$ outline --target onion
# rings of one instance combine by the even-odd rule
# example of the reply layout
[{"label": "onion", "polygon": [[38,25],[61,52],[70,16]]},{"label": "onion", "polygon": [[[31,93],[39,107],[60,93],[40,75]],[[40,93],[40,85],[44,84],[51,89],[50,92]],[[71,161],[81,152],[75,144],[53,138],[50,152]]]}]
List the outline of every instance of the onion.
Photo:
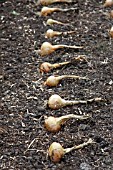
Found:
[{"label": "onion", "polygon": [[65,23],[55,20],[51,19],[48,19],[46,23],[48,25],[58,24],[61,25],[67,25],[69,24]]},{"label": "onion", "polygon": [[43,5],[49,5],[53,3],[59,2],[63,2],[70,3],[73,1],[71,0],[39,0],[39,3]]},{"label": "onion", "polygon": [[52,64],[47,62],[45,62],[41,64],[40,67],[40,72],[44,73],[42,72],[46,73],[50,71],[55,68],[57,68],[70,63],[71,62],[65,62]]},{"label": "onion", "polygon": [[113,10],[111,10],[110,15],[111,18],[113,18]]},{"label": "onion", "polygon": [[51,160],[56,163],[60,161],[63,156],[64,156],[65,152],[64,148],[58,143],[57,142],[53,142],[50,146],[48,150],[48,155],[49,155]]},{"label": "onion", "polygon": [[90,118],[89,117],[89,115],[85,115],[81,116],[72,114],[69,114],[69,115],[58,117],[57,118],[52,116],[49,116],[49,117],[45,119],[45,126],[48,131],[53,132],[58,132],[61,128],[62,125],[68,120],[72,118],[78,119],[82,120]]},{"label": "onion", "polygon": [[62,99],[59,95],[55,94],[53,95],[49,98],[48,103],[49,108],[54,109],[54,110],[59,109],[68,105],[83,104],[85,104],[96,101],[97,103],[97,101],[101,101],[103,99],[99,98],[95,98],[86,100],[77,100],[73,101]]},{"label": "onion", "polygon": [[[66,65],[72,62],[73,61],[69,61],[65,62],[52,64],[48,62],[45,62],[40,65],[40,72],[44,73],[42,72],[46,73],[49,72],[53,69],[60,67],[64,65]],[[83,55],[84,56],[81,55],[79,56],[74,58],[74,62],[77,61],[84,61],[88,62],[85,56]]]},{"label": "onion", "polygon": [[67,153],[72,152],[70,151],[80,149],[90,144],[95,143],[90,137],[88,141],[81,144],[77,146],[78,145],[72,146],[74,147],[64,149],[61,145],[60,143],[54,142],[51,144],[48,150],[48,154],[51,160],[56,163],[60,161],[63,156]]},{"label": "onion", "polygon": [[110,37],[113,38],[113,25],[109,31]]},{"label": "onion", "polygon": [[41,11],[41,15],[43,16],[47,16],[47,15],[52,13],[56,11],[66,12],[69,11],[77,9],[75,8],[64,9],[60,8],[55,8],[43,7]]},{"label": "onion", "polygon": [[79,79],[89,79],[85,77],[83,77],[72,75],[68,75],[56,76],[52,75],[54,76],[49,76],[45,82],[44,81],[44,85],[45,85],[53,87],[51,86],[57,86],[62,79],[70,78]]},{"label": "onion", "polygon": [[48,29],[45,34],[45,38],[51,38],[55,36],[63,35],[72,34],[76,32],[77,31],[71,31],[63,32],[53,31],[52,29]]},{"label": "onion", "polygon": [[48,29],[46,33],[45,34],[45,38],[51,38],[55,36],[58,36],[62,34],[62,32],[54,31],[52,29]]},{"label": "onion", "polygon": [[106,0],[103,6],[105,7],[109,7],[113,6],[113,0]]},{"label": "onion", "polygon": [[40,50],[37,51],[39,52],[41,56],[48,55],[52,53],[56,50],[60,48],[66,48],[79,49],[84,48],[80,46],[70,46],[61,44],[59,45],[52,45],[52,44],[48,42],[44,42],[42,45]]}]

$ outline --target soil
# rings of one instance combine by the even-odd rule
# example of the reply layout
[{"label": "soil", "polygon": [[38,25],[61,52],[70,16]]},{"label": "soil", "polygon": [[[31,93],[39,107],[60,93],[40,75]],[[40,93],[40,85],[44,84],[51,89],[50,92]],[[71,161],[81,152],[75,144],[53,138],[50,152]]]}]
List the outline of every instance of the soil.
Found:
[{"label": "soil", "polygon": [[[56,3],[49,6],[54,7],[69,8],[74,7],[78,10],[65,12],[57,12],[45,17],[39,16],[37,12],[41,10],[42,6],[31,0],[13,0],[5,1],[0,1],[1,21],[1,67],[0,74],[1,90],[0,125],[0,170],[7,170],[72,170],[113,170],[113,40],[109,35],[108,31],[113,24],[113,19],[107,15],[113,8],[111,7],[103,8],[104,1],[88,0],[75,1],[72,3]],[[51,143],[55,141],[60,143],[65,148],[80,144],[89,139],[90,137],[96,142],[82,149],[74,151],[64,155],[60,162],[56,164],[51,161],[48,156],[47,150]],[[58,133],[51,133],[46,130],[44,126],[44,122],[45,116],[60,116],[69,114],[71,113],[81,115],[89,114],[91,118],[83,121],[72,119],[66,122]],[[59,94],[62,98],[70,100],[80,99],[83,100],[89,99],[97,97],[101,97],[103,100],[99,102],[93,102],[86,105],[79,105],[69,106],[56,110],[52,110],[46,106],[47,101],[52,94]],[[44,41],[48,41],[54,44],[62,44],[83,46],[84,48],[79,50],[67,49],[60,49],[50,55],[42,57],[36,52]],[[52,63],[68,61],[79,55],[85,55],[88,61],[89,62],[73,62],[69,65],[58,68],[46,74],[41,74],[39,70],[40,64],[45,61]],[[87,76],[90,80],[81,80],[65,79],[56,87],[48,87],[43,85],[43,83],[50,74],[59,75],[70,74],[82,76]],[[44,36],[45,31],[50,28],[59,31],[65,31],[76,30],[75,34],[66,35],[47,39]],[[46,21],[49,17],[70,24],[66,25],[59,25],[47,26]]]}]

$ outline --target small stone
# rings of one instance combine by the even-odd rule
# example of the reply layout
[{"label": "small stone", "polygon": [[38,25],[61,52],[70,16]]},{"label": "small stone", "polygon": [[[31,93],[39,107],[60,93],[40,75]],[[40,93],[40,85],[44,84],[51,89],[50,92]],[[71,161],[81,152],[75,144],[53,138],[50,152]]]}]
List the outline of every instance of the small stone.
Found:
[{"label": "small stone", "polygon": [[87,130],[90,128],[88,125],[84,124],[80,124],[79,126],[79,130],[84,130],[82,131]]},{"label": "small stone", "polygon": [[80,170],[91,170],[91,167],[88,163],[84,162],[80,164]]},{"label": "small stone", "polygon": [[112,162],[112,160],[110,156],[106,156],[104,160],[104,163],[108,165],[110,165]]}]

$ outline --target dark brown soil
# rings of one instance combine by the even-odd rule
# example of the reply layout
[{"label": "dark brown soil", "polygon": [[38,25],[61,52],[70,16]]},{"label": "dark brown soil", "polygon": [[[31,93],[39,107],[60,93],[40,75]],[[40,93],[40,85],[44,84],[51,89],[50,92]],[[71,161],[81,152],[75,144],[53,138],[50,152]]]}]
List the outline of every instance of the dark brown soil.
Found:
[{"label": "dark brown soil", "polygon": [[[113,170],[113,39],[110,38],[108,31],[113,24],[113,19],[109,18],[105,13],[109,13],[112,8],[103,8],[102,5],[105,1],[87,0],[82,0],[74,2],[70,4],[53,4],[52,7],[56,6],[64,8],[76,7],[78,10],[65,13],[58,12],[54,13],[50,16],[44,17],[36,16],[35,12],[39,11],[43,7],[37,5],[33,0],[9,0],[4,3],[0,1],[1,21],[1,67],[0,79],[2,90],[1,96],[0,121],[0,169],[3,170],[75,170]],[[46,131],[44,127],[44,116],[48,116],[52,115],[59,116],[71,113],[76,114],[89,114],[93,117],[88,120],[80,121],[72,119],[67,122],[62,128],[60,132],[54,134]],[[89,139],[91,137],[96,143],[88,146],[80,150],[74,151],[65,155],[60,163],[55,164],[51,162],[47,155],[47,150],[50,144],[54,141],[61,143],[64,148],[71,147],[76,144],[77,145]],[[103,102],[67,107],[54,111],[44,106],[49,97],[54,93],[58,94],[63,98],[71,100],[78,99],[87,99],[97,97],[101,97]],[[39,65],[46,60],[52,63],[67,61],[79,55],[79,54],[86,55],[88,63],[81,62],[77,64],[71,64],[55,70],[47,74],[40,74],[39,69]],[[70,49],[61,49],[46,57],[42,57],[36,54],[35,50],[40,48],[41,45],[45,40],[55,44],[80,45],[85,47],[81,50],[77,51]],[[76,30],[76,33],[72,35],[56,37],[50,40],[44,38],[44,32],[51,27],[45,25],[46,20],[50,17],[64,22],[71,23],[67,26],[62,26],[56,25],[52,26],[52,29],[62,31]],[[50,88],[43,85],[43,83],[50,74],[60,75],[65,74],[74,74],[82,76],[87,76],[90,80],[79,80],[77,81],[68,79],[63,81],[55,88]]]}]

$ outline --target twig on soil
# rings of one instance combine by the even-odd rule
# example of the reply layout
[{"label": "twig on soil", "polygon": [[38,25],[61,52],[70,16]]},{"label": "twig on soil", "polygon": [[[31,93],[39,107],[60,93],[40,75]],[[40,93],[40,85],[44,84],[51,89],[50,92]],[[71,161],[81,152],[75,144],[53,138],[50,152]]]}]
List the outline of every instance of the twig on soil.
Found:
[{"label": "twig on soil", "polygon": [[0,134],[8,133],[4,128],[0,127]]},{"label": "twig on soil", "polygon": [[24,155],[27,151],[32,150],[37,150],[35,151],[40,152],[47,153],[43,150],[31,149],[30,148],[37,139],[38,141],[38,138],[34,138],[28,146],[28,148],[24,151]]},{"label": "twig on soil", "polygon": [[38,98],[34,96],[31,96],[27,97],[27,96],[25,97],[29,100],[30,99],[38,100]]}]

